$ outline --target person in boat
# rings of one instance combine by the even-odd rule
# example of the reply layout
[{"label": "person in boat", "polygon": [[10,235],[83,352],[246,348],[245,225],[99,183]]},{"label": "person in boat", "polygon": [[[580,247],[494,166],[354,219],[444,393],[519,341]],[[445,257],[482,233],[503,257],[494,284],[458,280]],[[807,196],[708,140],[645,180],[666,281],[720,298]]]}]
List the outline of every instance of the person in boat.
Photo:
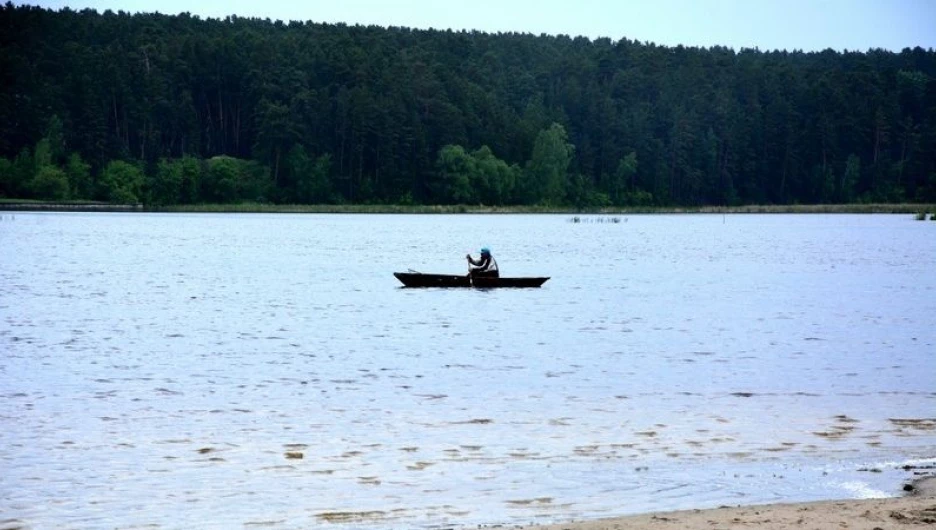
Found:
[{"label": "person in boat", "polygon": [[487,277],[499,277],[499,273],[497,264],[493,257],[489,248],[485,247],[480,250],[480,258],[475,261],[470,254],[466,256],[469,263],[469,276],[472,277],[482,276]]}]

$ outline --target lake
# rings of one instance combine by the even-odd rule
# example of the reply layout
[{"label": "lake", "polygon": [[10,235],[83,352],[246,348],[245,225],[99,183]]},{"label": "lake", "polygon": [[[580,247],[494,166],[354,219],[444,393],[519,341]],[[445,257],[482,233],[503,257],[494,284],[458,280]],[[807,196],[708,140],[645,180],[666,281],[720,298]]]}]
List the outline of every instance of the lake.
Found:
[{"label": "lake", "polygon": [[[448,528],[490,523],[521,524],[724,505],[897,495],[910,474],[900,466],[936,464],[936,223],[914,221],[911,215],[662,215],[584,216],[576,223],[570,215],[373,215],[4,213],[0,231],[0,525],[42,528],[230,528],[260,525],[271,528]],[[404,289],[391,274],[396,271],[465,273],[464,255],[490,245],[504,276],[551,276],[541,289]]]}]

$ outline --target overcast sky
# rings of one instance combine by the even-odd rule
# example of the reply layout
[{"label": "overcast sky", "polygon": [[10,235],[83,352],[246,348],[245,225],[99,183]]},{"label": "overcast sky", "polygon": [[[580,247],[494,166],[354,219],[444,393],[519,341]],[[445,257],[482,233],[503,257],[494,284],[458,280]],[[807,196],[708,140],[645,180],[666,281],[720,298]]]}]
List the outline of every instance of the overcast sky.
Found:
[{"label": "overcast sky", "polygon": [[906,47],[936,48],[936,0],[559,0],[406,0],[390,1],[368,0],[260,0],[249,1],[197,0],[35,0],[16,2],[58,9],[66,6],[76,10],[88,7],[101,11],[156,12],[175,14],[186,11],[205,17],[222,18],[231,14],[272,19],[445,29],[474,29],[490,32],[515,32],[579,35],[590,37],[626,38],[668,45],[706,46],[719,45],[740,48],[821,50],[826,49],[867,51],[870,47],[898,51]]}]

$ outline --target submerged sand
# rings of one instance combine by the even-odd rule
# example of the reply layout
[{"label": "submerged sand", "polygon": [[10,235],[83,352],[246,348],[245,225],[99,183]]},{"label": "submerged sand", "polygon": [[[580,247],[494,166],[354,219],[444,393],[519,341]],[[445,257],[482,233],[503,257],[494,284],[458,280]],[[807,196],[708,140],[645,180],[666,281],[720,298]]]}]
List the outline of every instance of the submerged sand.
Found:
[{"label": "submerged sand", "polygon": [[531,530],[605,530],[742,529],[776,530],[787,529],[828,529],[879,530],[914,528],[936,528],[936,476],[916,481],[912,494],[904,497],[881,499],[872,499],[765,505],[741,507],[722,507],[714,509],[667,512],[581,522],[573,522],[550,525],[522,527]]}]

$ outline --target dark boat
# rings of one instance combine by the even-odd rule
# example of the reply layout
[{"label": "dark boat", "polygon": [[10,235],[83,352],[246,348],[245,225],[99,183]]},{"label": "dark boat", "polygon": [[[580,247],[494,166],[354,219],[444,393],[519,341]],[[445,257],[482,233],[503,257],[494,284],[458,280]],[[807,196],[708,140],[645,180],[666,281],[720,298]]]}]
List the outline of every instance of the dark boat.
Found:
[{"label": "dark boat", "polygon": [[472,279],[465,275],[427,274],[416,272],[409,272],[405,273],[397,272],[393,274],[406,287],[442,287],[446,288],[457,287],[498,288],[502,287],[515,288],[526,288],[539,287],[549,279],[549,277],[477,277]]},{"label": "dark boat", "polygon": [[415,272],[411,272],[403,273],[397,272],[393,275],[402,282],[407,287],[471,287],[470,277],[463,275],[426,274]]},{"label": "dark boat", "polygon": [[494,288],[499,287],[522,288],[528,288],[539,287],[549,279],[549,277],[477,277],[472,279],[472,286],[480,288]]}]

